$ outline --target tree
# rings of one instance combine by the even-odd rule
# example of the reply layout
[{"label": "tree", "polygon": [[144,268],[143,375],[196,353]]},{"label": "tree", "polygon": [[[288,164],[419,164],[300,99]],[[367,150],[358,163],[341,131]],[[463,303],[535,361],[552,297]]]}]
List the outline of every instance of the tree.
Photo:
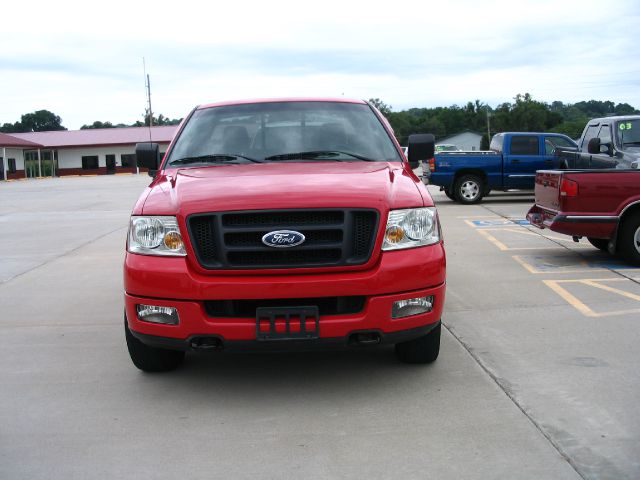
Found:
[{"label": "tree", "polygon": [[92,124],[88,125],[84,125],[80,127],[81,130],[88,129],[98,129],[111,128],[115,128],[117,127],[110,122],[94,121]]},{"label": "tree", "polygon": [[616,105],[615,109],[615,113],[618,115],[632,115],[640,113],[640,112],[630,105],[626,103],[620,103]]},{"label": "tree", "polygon": [[[154,116],[152,118],[153,123],[151,124],[154,126],[177,125],[182,121],[182,118],[178,119],[171,119],[159,113],[158,117]],[[130,126],[138,127],[149,126],[149,114],[145,112],[144,118],[144,122],[140,121],[137,121]]]},{"label": "tree", "polygon": [[381,100],[378,98],[372,98],[368,100],[372,105],[376,107],[385,117],[389,115],[392,111],[392,107],[391,106],[386,104]]},{"label": "tree", "polygon": [[23,132],[56,131],[61,130],[68,130],[63,126],[61,124],[61,118],[48,110],[40,110],[35,112],[22,115],[20,124],[21,124]]},{"label": "tree", "polygon": [[15,124],[8,123],[4,123],[0,128],[0,132],[5,133],[19,133],[25,131],[23,130],[22,129],[22,125],[18,122],[13,123]]}]

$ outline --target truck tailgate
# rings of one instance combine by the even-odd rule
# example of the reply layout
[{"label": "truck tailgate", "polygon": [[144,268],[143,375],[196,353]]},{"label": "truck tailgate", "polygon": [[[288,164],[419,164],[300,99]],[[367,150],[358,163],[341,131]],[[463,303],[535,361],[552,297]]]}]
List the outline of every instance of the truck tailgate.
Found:
[{"label": "truck tailgate", "polygon": [[546,209],[557,211],[560,207],[560,197],[559,193],[562,176],[562,171],[539,171],[536,176],[535,185],[535,204],[539,207]]}]

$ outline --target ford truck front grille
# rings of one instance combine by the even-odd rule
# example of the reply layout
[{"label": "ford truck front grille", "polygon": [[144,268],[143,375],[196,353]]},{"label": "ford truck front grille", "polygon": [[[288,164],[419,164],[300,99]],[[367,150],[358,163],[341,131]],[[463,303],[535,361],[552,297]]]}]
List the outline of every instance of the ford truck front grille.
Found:
[{"label": "ford truck front grille", "polygon": [[[187,219],[189,235],[199,263],[206,269],[244,269],[299,268],[360,265],[366,263],[371,256],[375,240],[379,218],[377,211],[362,209],[332,209],[328,210],[289,210],[209,213],[191,215]],[[262,241],[263,236],[276,230],[292,230],[305,235],[305,241],[297,246],[286,248],[276,248],[265,245]]]}]

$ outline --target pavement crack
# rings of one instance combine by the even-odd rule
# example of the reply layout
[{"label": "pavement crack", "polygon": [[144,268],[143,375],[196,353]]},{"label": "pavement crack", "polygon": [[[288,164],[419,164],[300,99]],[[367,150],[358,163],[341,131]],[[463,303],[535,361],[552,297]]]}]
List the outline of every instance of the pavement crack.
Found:
[{"label": "pavement crack", "polygon": [[7,284],[12,281],[42,267],[60,260],[60,259],[72,254],[85,247],[99,240],[120,230],[128,228],[127,226],[121,226],[113,230],[107,232],[77,246],[65,252],[60,255],[56,256],[15,275],[3,281],[0,281],[0,286]]},{"label": "pavement crack", "polygon": [[534,418],[518,402],[508,381],[502,380],[489,369],[482,361],[479,356],[475,354],[467,343],[466,343],[456,334],[454,329],[449,327],[443,322],[445,328],[466,352],[470,355],[480,368],[484,371],[512,402],[516,407],[529,421],[535,428],[549,443],[557,452],[572,468],[580,478],[587,480],[587,477],[581,473],[577,465],[558,443],[554,441],[550,434],[546,432]]}]

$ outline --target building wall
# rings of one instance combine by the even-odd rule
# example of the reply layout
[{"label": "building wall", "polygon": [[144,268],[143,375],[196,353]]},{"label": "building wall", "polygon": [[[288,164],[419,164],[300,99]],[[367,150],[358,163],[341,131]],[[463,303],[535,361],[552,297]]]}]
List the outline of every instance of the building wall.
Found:
[{"label": "building wall", "polygon": [[462,133],[445,138],[440,140],[436,143],[441,143],[452,144],[457,145],[461,150],[466,151],[475,151],[480,150],[481,139],[482,137],[481,135],[473,132],[462,132]]},{"label": "building wall", "polygon": [[[75,148],[58,148],[58,175],[103,174],[107,174],[106,161],[106,155],[115,155],[116,169],[116,173],[135,171],[135,167],[131,168],[122,168],[122,154],[135,154],[135,144],[127,146],[112,146],[83,148],[79,147]],[[98,156],[98,169],[82,169],[82,156]],[[168,144],[160,144],[160,151],[163,152],[168,148]]]},{"label": "building wall", "polygon": [[[6,151],[6,158],[3,159],[4,167],[6,174],[6,179],[12,179],[25,178],[24,165],[24,160],[23,149],[12,148],[8,148],[4,149],[0,148],[0,157],[3,156],[3,152]],[[12,159],[12,158],[16,160],[16,172],[9,173],[9,166],[8,159]]]}]

